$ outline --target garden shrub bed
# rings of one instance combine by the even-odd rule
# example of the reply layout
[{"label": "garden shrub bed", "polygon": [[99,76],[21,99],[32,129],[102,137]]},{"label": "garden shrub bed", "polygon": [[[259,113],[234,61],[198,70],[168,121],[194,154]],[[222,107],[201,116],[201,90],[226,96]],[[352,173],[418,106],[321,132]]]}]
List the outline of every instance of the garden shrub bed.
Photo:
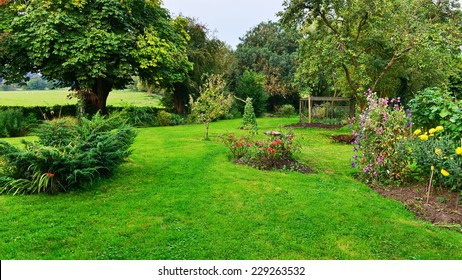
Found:
[{"label": "garden shrub bed", "polygon": [[249,160],[243,158],[233,161],[237,164],[245,165],[258,168],[258,169],[270,171],[275,170],[286,172],[284,171],[298,172],[303,174],[307,174],[314,173],[312,169],[303,163],[299,162],[293,158],[289,158],[281,159],[276,162],[270,166],[261,165],[259,161],[253,160]]}]

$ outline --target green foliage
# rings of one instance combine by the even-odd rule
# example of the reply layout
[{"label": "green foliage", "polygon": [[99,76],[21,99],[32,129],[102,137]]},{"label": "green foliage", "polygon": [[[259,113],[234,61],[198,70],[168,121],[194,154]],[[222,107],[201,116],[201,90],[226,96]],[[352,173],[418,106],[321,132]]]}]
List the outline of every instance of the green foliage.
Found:
[{"label": "green foliage", "polygon": [[[235,92],[236,96],[244,100],[248,98],[252,98],[252,103],[255,113],[256,117],[262,116],[265,111],[266,113],[267,102],[269,97],[265,90],[264,86],[265,82],[265,76],[254,71],[246,70],[238,80]],[[243,112],[244,106],[239,103],[237,105],[241,112]]]},{"label": "green foliage", "polygon": [[279,163],[287,159],[292,159],[295,153],[299,151],[301,147],[299,143],[294,140],[294,136],[292,132],[288,132],[280,135],[269,134],[269,139],[264,140],[258,139],[254,139],[250,136],[245,135],[238,138],[232,133],[225,134],[222,138],[224,143],[230,150],[232,160],[260,169],[267,170],[271,170],[278,167]]},{"label": "green foliage", "polygon": [[189,95],[195,98],[199,95],[199,91],[202,81],[203,76],[212,74],[227,73],[227,68],[231,67],[232,63],[228,63],[228,58],[231,54],[231,50],[227,47],[225,43],[215,38],[205,25],[200,23],[195,19],[187,18],[187,23],[184,27],[189,39],[186,49],[188,60],[195,66],[187,72],[186,77],[184,81],[174,83],[171,94],[165,94],[163,100],[163,105],[170,111],[183,116],[187,114],[186,106],[189,100]]},{"label": "green foliage", "polygon": [[114,1],[110,0],[82,1],[37,0],[29,2],[23,13],[15,13],[8,26],[9,32],[0,40],[1,76],[10,82],[22,82],[25,73],[39,71],[48,80],[60,80],[63,85],[91,93],[82,97],[86,102],[87,109],[101,110],[105,115],[107,97],[113,88],[121,89],[132,82],[132,76],[137,75],[150,84],[167,87],[174,83],[184,81],[186,72],[193,67],[187,58],[185,49],[188,37],[183,28],[186,23],[184,19],[171,20],[167,10],[161,7],[159,1],[143,0]]},{"label": "green foliage", "polygon": [[450,93],[437,88],[427,88],[416,95],[409,103],[415,125],[415,127],[420,128],[429,129],[440,125],[444,126],[445,130],[449,135],[447,136],[456,141],[460,140],[462,136],[462,100],[456,100],[454,96]]},{"label": "green foliage", "polygon": [[185,121],[182,117],[176,114],[170,113],[163,110],[160,110],[157,114],[156,123],[157,125],[162,126],[171,126],[180,125],[184,123]]},{"label": "green foliage", "polygon": [[297,69],[297,78],[302,90],[310,94],[315,92],[318,85],[326,81],[332,92],[340,93],[345,96],[355,96],[362,109],[367,105],[361,93],[370,88],[384,96],[392,97],[400,88],[406,93],[447,82],[448,78],[460,67],[460,48],[462,14],[457,3],[453,1],[430,1],[412,0],[408,1],[394,0],[380,0],[376,1],[362,0],[347,1],[341,0],[284,0],[285,9],[280,15],[284,24],[296,28],[302,35],[299,49],[300,63]]},{"label": "green foliage", "polygon": [[11,193],[15,194],[22,193],[29,194],[43,192],[53,194],[83,187],[99,177],[111,175],[117,166],[121,164],[131,152],[129,149],[135,138],[135,130],[129,126],[121,124],[121,119],[117,116],[105,118],[97,114],[91,119],[83,119],[79,121],[67,118],[48,121],[39,127],[37,135],[40,139],[36,142],[29,142],[23,141],[24,149],[22,150],[6,142],[0,142],[0,157],[3,164],[0,175],[3,179],[0,188],[1,193]]},{"label": "green foliage", "polygon": [[433,186],[444,186],[456,190],[462,186],[462,150],[459,143],[451,139],[450,135],[443,126],[438,126],[427,131],[423,131],[419,129],[414,132],[414,138],[407,145],[407,156],[414,170],[412,170],[414,177],[429,184],[431,178]]},{"label": "green foliage", "polygon": [[288,117],[286,118],[293,116],[295,114],[295,110],[294,106],[293,106],[289,104],[285,104],[280,107],[278,111],[278,115],[282,116],[283,117]]},{"label": "green foliage", "polygon": [[353,133],[355,137],[355,154],[353,158],[352,166],[360,170],[358,173],[360,178],[369,183],[385,185],[390,185],[403,183],[409,173],[407,158],[400,153],[403,141],[410,136],[410,129],[411,121],[408,114],[402,108],[399,100],[384,98],[377,98],[376,93],[369,91],[365,95],[368,106],[359,117],[354,126]]},{"label": "green foliage", "polygon": [[[299,34],[294,30],[282,27],[279,23],[270,21],[261,23],[247,32],[238,46],[235,53],[238,73],[243,73],[249,69],[258,73],[262,73],[266,77],[264,85],[264,89],[270,96],[269,100],[272,106],[279,105],[278,102],[292,95],[297,95],[298,90],[293,82],[296,69],[296,64]],[[278,96],[283,98],[273,98]]]},{"label": "green foliage", "polygon": [[35,117],[31,113],[26,116],[21,108],[11,108],[4,110],[0,110],[0,137],[14,137],[26,135],[29,130],[37,121]]},{"label": "green foliage", "polygon": [[252,98],[247,98],[245,102],[245,104],[243,118],[242,122],[240,126],[240,129],[245,129],[250,130],[255,133],[257,133],[258,129],[258,127],[257,122],[252,103]]},{"label": "green foliage", "polygon": [[199,122],[204,124],[206,129],[205,138],[207,141],[209,138],[209,123],[218,119],[229,111],[233,103],[233,96],[225,92],[225,82],[221,76],[217,75],[212,75],[207,78],[207,80],[201,88],[201,95],[194,101],[193,97],[190,95],[191,118]]}]

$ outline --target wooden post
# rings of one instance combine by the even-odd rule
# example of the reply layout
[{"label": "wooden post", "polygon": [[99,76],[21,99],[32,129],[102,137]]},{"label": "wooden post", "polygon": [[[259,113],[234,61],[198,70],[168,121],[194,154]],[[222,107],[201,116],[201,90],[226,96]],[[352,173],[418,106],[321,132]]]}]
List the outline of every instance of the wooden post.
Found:
[{"label": "wooden post", "polygon": [[303,121],[303,104],[302,102],[303,98],[300,98],[299,105],[299,123],[302,123]]},{"label": "wooden post", "polygon": [[308,123],[310,123],[311,125],[312,121],[312,114],[311,99],[311,95],[309,95],[308,98]]}]

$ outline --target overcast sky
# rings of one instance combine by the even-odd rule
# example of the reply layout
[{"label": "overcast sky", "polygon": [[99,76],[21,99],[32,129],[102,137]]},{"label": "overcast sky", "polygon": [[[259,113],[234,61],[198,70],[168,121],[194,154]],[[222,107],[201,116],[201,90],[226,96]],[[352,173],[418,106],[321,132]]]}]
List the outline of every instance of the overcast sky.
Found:
[{"label": "overcast sky", "polygon": [[163,6],[169,10],[173,16],[181,15],[189,17],[197,18],[199,22],[204,24],[212,31],[216,31],[215,35],[219,39],[226,42],[234,48],[240,42],[239,37],[243,37],[245,33],[260,23],[268,20],[277,21],[276,13],[282,10],[282,6],[283,0],[163,0]]}]

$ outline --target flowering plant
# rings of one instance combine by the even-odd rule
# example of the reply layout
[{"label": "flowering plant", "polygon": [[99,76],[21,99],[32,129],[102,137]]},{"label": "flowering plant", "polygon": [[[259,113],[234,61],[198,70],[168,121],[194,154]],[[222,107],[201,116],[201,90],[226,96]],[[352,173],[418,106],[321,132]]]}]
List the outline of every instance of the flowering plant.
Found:
[{"label": "flowering plant", "polygon": [[369,90],[365,94],[368,107],[359,115],[359,120],[351,119],[351,126],[355,137],[354,146],[355,155],[353,156],[352,167],[360,169],[359,176],[368,182],[387,184],[392,183],[400,183],[405,179],[409,172],[408,163],[405,157],[401,155],[402,150],[401,145],[410,135],[411,117],[410,113],[402,108],[399,97],[396,99],[378,98],[376,93]]},{"label": "flowering plant", "polygon": [[408,144],[410,152],[409,159],[414,167],[412,171],[417,177],[422,178],[429,179],[433,170],[435,171],[432,179],[434,185],[445,186],[449,187],[455,190],[459,188],[462,181],[462,147],[458,147],[456,143],[446,134],[444,126],[437,126],[436,128],[432,128],[427,131],[418,128],[413,134],[414,138]]},{"label": "flowering plant", "polygon": [[294,141],[294,134],[288,131],[287,133],[275,135],[270,133],[269,139],[253,139],[251,135],[245,135],[238,138],[232,133],[223,135],[222,137],[223,141],[230,151],[231,157],[234,161],[246,164],[261,169],[269,170],[275,168],[279,162],[293,157],[293,155],[301,148],[298,142]]}]

